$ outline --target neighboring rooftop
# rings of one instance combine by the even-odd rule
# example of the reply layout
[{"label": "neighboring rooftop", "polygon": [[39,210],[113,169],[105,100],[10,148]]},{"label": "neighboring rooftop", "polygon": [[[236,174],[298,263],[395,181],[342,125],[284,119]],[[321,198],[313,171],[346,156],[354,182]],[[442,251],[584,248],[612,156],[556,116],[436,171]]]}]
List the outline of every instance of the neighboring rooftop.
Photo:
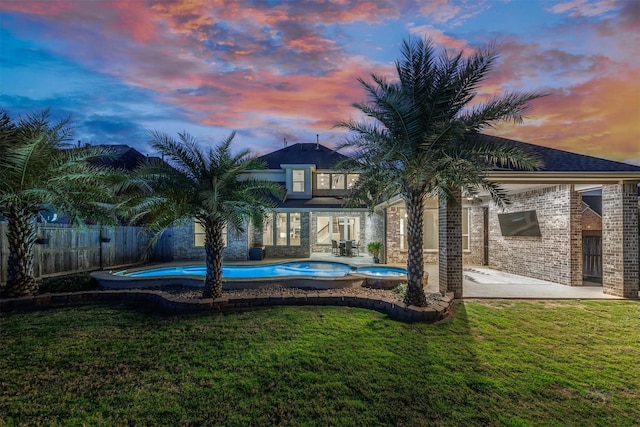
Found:
[{"label": "neighboring rooftop", "polygon": [[334,169],[338,162],[348,158],[348,157],[320,144],[312,143],[297,143],[264,155],[258,158],[267,163],[267,169],[281,169],[280,164],[315,164],[317,169]]},{"label": "neighboring rooftop", "polygon": [[111,145],[107,144],[102,144],[98,147],[102,147],[114,154],[115,158],[102,159],[97,162],[102,166],[104,166],[132,171],[143,162],[147,160],[147,156],[141,153],[134,148],[123,144],[115,144]]},{"label": "neighboring rooftop", "polygon": [[97,146],[108,149],[116,158],[108,159],[104,159],[97,161],[101,166],[105,166],[117,169],[122,169],[132,171],[146,161],[152,159],[160,159],[157,157],[152,157],[144,155],[134,148],[123,144],[102,144]]}]

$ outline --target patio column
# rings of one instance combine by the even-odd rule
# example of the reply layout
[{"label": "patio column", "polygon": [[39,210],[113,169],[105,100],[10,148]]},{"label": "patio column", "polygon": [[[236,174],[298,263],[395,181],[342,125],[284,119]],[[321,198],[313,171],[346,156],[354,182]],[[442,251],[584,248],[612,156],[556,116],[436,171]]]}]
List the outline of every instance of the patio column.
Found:
[{"label": "patio column", "polygon": [[570,252],[569,257],[569,272],[570,276],[569,278],[571,286],[583,286],[583,267],[582,244],[582,197],[580,193],[575,190],[575,186],[571,185],[569,191],[569,248]]},{"label": "patio column", "polygon": [[626,182],[612,185],[603,185],[602,190],[602,248],[603,270],[603,293],[629,298],[638,297],[639,285],[639,250],[638,207],[637,182]]},{"label": "patio column", "polygon": [[439,199],[439,230],[438,234],[439,242],[439,289],[441,293],[453,292],[455,298],[461,298],[463,294],[462,251],[462,216],[461,193],[458,189],[457,195],[452,199],[441,197]]}]

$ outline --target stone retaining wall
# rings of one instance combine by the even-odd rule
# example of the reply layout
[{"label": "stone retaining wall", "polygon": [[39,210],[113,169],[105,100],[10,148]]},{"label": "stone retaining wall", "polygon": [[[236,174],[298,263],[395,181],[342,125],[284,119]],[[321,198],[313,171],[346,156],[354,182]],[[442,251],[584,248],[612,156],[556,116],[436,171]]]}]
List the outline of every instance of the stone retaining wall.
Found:
[{"label": "stone retaining wall", "polygon": [[388,315],[394,319],[402,321],[431,323],[449,317],[453,294],[447,294],[437,305],[427,307],[407,306],[403,303],[388,299],[326,292],[314,294],[287,294],[275,293],[271,295],[260,295],[248,297],[232,296],[213,299],[183,299],[161,291],[135,290],[120,290],[116,291],[92,291],[56,294],[46,294],[30,297],[7,299],[0,299],[0,313],[24,310],[36,310],[46,308],[89,304],[94,303],[125,304],[134,304],[138,307],[169,314],[182,313],[224,312],[258,307],[290,305],[296,306],[309,305],[344,306],[372,309]]}]

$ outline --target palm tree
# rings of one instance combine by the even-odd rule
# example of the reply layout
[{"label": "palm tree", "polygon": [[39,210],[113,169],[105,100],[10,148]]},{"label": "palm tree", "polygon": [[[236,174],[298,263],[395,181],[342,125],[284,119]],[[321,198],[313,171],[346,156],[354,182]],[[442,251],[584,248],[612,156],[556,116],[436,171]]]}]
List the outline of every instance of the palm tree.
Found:
[{"label": "palm tree", "polygon": [[224,247],[223,232],[226,226],[234,233],[241,233],[249,220],[260,228],[265,215],[277,207],[273,196],[282,197],[283,191],[279,183],[247,178],[247,171],[264,169],[267,165],[250,155],[249,150],[243,150],[236,154],[231,153],[230,148],[235,132],[215,147],[205,151],[201,150],[193,137],[186,133],[179,133],[179,142],[164,133],[153,131],[151,143],[153,149],[161,153],[167,162],[158,159],[152,160],[135,171],[136,184],[147,191],[138,193],[127,202],[132,220],[143,222],[147,228],[159,233],[174,223],[196,220],[205,230],[206,275],[203,298],[216,298],[222,295],[222,254]]},{"label": "palm tree", "polygon": [[114,223],[115,216],[107,203],[113,202],[113,192],[110,186],[118,176],[116,172],[90,163],[109,155],[104,149],[97,147],[72,148],[64,142],[71,138],[72,132],[68,119],[55,122],[51,121],[48,110],[13,120],[6,110],[0,110],[0,169],[2,173],[0,180],[0,213],[8,222],[7,238],[9,247],[7,281],[4,293],[7,297],[31,296],[38,292],[38,284],[33,275],[33,249],[36,239],[36,219],[43,210],[52,208],[69,217],[72,223],[79,224],[85,218],[104,223]]},{"label": "palm tree", "polygon": [[[351,120],[337,124],[355,134],[341,146],[354,152],[353,159],[346,167],[361,170],[360,181],[353,189],[352,200],[386,200],[398,194],[406,204],[407,218],[408,257],[407,263],[408,285],[405,303],[421,306],[427,304],[422,286],[423,264],[423,214],[425,199],[438,196],[442,218],[443,209],[461,208],[461,191],[474,195],[481,189],[486,189],[500,206],[508,203],[505,192],[496,184],[487,180],[485,172],[497,166],[531,170],[539,166],[538,160],[530,154],[511,146],[496,144],[481,135],[481,131],[494,126],[499,121],[521,122],[529,102],[546,94],[536,92],[503,94],[485,102],[472,104],[480,84],[492,69],[498,57],[496,48],[493,44],[465,58],[462,51],[452,55],[445,50],[437,56],[431,39],[418,39],[404,40],[401,48],[402,58],[396,62],[397,80],[391,81],[372,73],[370,82],[359,79],[369,97],[369,102],[353,104],[367,117],[362,120]],[[440,235],[444,227],[457,225],[440,220]],[[461,260],[461,239],[457,249]],[[440,261],[442,266],[443,256],[441,243]],[[461,231],[461,217],[457,226]],[[460,267],[460,284],[463,278]]]}]

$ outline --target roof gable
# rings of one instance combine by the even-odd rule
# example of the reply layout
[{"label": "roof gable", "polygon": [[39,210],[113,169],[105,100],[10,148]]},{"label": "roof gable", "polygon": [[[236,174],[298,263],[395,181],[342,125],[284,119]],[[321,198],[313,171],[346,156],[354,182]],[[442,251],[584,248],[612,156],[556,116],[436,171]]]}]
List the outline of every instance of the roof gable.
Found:
[{"label": "roof gable", "polygon": [[310,143],[297,143],[273,152],[269,153],[258,158],[267,164],[267,169],[280,169],[282,164],[314,164],[317,169],[325,169],[329,170],[334,169],[339,162],[348,158],[348,157],[320,144]]}]

